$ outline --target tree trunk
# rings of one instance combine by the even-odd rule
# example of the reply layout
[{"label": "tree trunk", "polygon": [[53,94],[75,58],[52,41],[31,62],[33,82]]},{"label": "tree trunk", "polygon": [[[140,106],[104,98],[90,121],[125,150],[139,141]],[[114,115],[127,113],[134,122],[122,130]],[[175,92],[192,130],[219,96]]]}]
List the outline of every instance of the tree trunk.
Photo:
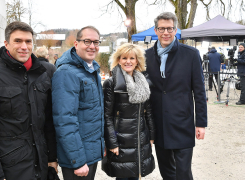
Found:
[{"label": "tree trunk", "polygon": [[127,27],[128,37],[128,42],[131,42],[132,41],[131,37],[132,35],[137,33],[136,26],[135,12],[135,8],[136,2],[139,0],[125,0],[125,7],[123,6],[119,0],[115,0],[113,1],[117,3],[117,4],[123,11],[126,16],[127,19],[131,20],[131,24]]},{"label": "tree trunk", "polygon": [[135,5],[137,1],[138,0],[125,0],[125,4],[126,2],[125,6],[126,14],[125,12],[127,19],[130,19],[131,21],[131,23],[129,27],[127,27],[128,37],[128,42],[131,42],[132,40],[131,35],[132,37],[132,35],[137,33],[136,26],[135,11]]}]

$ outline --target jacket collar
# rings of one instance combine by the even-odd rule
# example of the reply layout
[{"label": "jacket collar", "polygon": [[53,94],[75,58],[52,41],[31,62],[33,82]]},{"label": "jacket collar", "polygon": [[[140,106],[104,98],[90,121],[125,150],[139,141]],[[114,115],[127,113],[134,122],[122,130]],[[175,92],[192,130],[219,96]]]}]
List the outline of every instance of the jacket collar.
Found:
[{"label": "jacket collar", "polygon": [[124,76],[120,67],[120,65],[117,65],[117,66],[113,68],[112,72],[112,76],[114,84],[114,92],[127,92],[126,84]]},{"label": "jacket collar", "polygon": [[[172,53],[178,50],[179,42],[176,36],[176,39],[172,48],[169,52],[170,53]],[[154,45],[153,47],[155,55],[159,55],[157,53],[157,44],[159,40],[157,40]]]},{"label": "jacket collar", "polygon": [[57,60],[55,65],[56,65],[57,68],[64,64],[70,64],[78,67],[82,67],[87,71],[90,73],[93,73],[95,71],[100,72],[99,68],[101,67],[99,65],[94,59],[92,63],[93,63],[94,70],[90,69],[87,64],[82,58],[77,55],[75,47],[73,47],[67,51]]}]

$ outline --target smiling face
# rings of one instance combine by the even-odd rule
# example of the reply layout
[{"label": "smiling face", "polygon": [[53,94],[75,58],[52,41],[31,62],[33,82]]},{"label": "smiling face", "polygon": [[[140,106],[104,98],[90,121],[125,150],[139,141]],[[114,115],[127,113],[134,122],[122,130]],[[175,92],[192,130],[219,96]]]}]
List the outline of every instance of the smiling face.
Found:
[{"label": "smiling face", "polygon": [[[177,28],[176,28],[172,31],[174,32],[169,33],[166,28],[163,33],[160,32],[156,29],[154,29],[155,32],[158,37],[158,39],[160,42],[163,48],[167,47],[174,39],[175,36],[177,32]],[[164,19],[160,19],[158,22],[158,28],[163,28],[174,27],[174,23],[172,19],[166,20]]]},{"label": "smiling face", "polygon": [[136,56],[134,52],[130,52],[126,54],[123,54],[120,56],[119,63],[120,64],[122,69],[128,73],[128,74],[132,76],[133,74],[133,72],[136,67],[138,63],[137,57]]},{"label": "smiling face", "polygon": [[[94,46],[94,43],[92,43],[88,46],[84,44],[84,41],[75,41],[74,46],[75,44],[76,53],[85,61],[89,63],[93,63],[92,62],[98,53],[99,49],[99,46]],[[78,40],[83,40],[87,39],[93,41],[99,41],[99,35],[95,30],[91,29],[87,28],[89,29],[84,29],[82,32],[82,37]]]},{"label": "smiling face", "polygon": [[33,47],[32,38],[32,33],[30,32],[17,30],[12,33],[11,33],[10,37],[9,42],[5,40],[4,43],[6,48],[9,52],[12,57],[16,60],[22,63],[24,63],[28,60],[32,53],[32,45]]}]

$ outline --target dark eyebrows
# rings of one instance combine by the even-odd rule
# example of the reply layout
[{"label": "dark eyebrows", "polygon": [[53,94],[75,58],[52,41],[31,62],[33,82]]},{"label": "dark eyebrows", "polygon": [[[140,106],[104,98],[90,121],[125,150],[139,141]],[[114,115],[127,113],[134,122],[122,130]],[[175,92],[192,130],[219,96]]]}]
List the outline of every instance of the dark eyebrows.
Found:
[{"label": "dark eyebrows", "polygon": [[29,42],[33,40],[31,39],[26,39],[24,40],[20,38],[15,38],[14,41],[28,41]]}]

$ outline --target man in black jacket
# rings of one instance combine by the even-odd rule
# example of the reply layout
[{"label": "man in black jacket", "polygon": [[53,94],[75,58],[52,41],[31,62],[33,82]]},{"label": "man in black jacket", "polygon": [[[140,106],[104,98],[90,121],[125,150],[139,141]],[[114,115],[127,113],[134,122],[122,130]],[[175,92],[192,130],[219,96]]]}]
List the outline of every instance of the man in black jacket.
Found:
[{"label": "man in black jacket", "polygon": [[48,164],[57,169],[56,154],[56,149],[55,130],[53,124],[52,114],[51,89],[51,78],[56,68],[51,64],[46,62],[39,62],[32,52],[33,42],[32,43],[33,31],[31,27],[25,23],[21,22],[13,22],[8,25],[5,30],[5,47],[3,46],[0,51],[0,174],[0,179],[15,180],[47,180]]},{"label": "man in black jacket", "polygon": [[235,103],[238,105],[245,105],[245,43],[240,43],[239,48],[239,55],[237,61],[237,65],[238,73],[237,71],[238,76],[240,76],[241,93],[240,98],[238,102]]},{"label": "man in black jacket", "polygon": [[[156,126],[156,132],[155,146],[160,172],[164,180],[192,180],[191,164],[192,158],[193,148],[195,145],[195,134],[197,139],[204,139],[205,132],[205,128],[207,125],[207,110],[203,74],[201,64],[201,59],[198,50],[192,47],[179,43],[175,36],[177,29],[177,17],[172,13],[166,12],[159,15],[155,20],[155,32],[158,36],[158,40],[152,48],[146,50],[147,73],[154,86],[151,87],[151,95],[150,99],[152,106],[153,116]],[[195,114],[194,111],[194,105],[195,107]]]}]

